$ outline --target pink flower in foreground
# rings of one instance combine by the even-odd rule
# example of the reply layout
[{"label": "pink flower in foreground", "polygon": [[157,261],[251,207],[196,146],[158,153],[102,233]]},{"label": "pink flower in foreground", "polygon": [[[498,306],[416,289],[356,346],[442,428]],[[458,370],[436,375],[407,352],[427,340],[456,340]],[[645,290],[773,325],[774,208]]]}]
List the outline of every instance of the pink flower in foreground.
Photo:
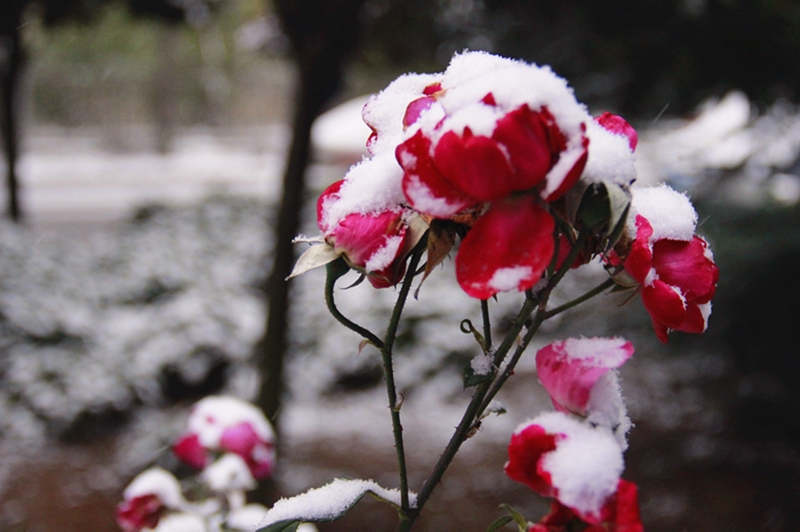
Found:
[{"label": "pink flower in foreground", "polygon": [[539,416],[526,424],[521,425],[513,434],[508,449],[509,459],[505,466],[505,473],[513,480],[523,483],[541,495],[556,498],[587,523],[598,524],[603,521],[603,509],[616,492],[623,466],[622,450],[612,432],[602,427],[593,428],[559,412],[551,412]]},{"label": "pink flower in foreground", "polygon": [[620,443],[625,447],[624,436],[630,426],[620,391],[615,369],[619,367],[633,355],[634,349],[632,344],[620,338],[582,338],[555,342],[539,350],[536,355],[536,365],[539,378],[558,411],[588,417],[593,423],[600,424],[619,434]]},{"label": "pink flower in foreground", "polygon": [[642,300],[651,317],[657,337],[663,342],[667,342],[669,332],[674,330],[691,333],[701,333],[705,331],[711,310],[711,301],[716,291],[719,274],[707,242],[694,234],[696,215],[687,197],[665,186],[646,189],[635,189],[633,199],[635,234],[631,248],[623,263],[624,268],[633,279],[641,285]]},{"label": "pink flower in foreground", "polygon": [[258,479],[267,477],[274,468],[275,455],[274,450],[274,434],[270,425],[259,409],[245,402],[231,397],[213,396],[199,401],[193,408],[187,424],[187,433],[183,435],[173,447],[173,451],[179,459],[188,465],[197,469],[203,469],[213,460],[214,454],[233,453],[241,457],[248,466],[253,477]]},{"label": "pink flower in foreground", "polygon": [[331,223],[328,222],[327,212],[340,198],[339,192],[345,181],[341,180],[331,185],[319,198],[317,204],[317,213],[318,225],[326,242],[354,268],[365,273],[371,284],[378,289],[395,285],[401,280],[405,271],[405,263],[402,259],[407,229],[402,208],[398,206],[390,209],[368,213],[354,212],[347,214]]},{"label": "pink flower in foreground", "polygon": [[529,289],[538,281],[552,257],[555,247],[553,239],[554,220],[543,204],[562,197],[580,177],[587,159],[588,140],[585,134],[585,123],[589,118],[564,81],[545,68],[474,52],[456,56],[442,76],[440,90],[411,103],[423,109],[407,109],[408,138],[396,147],[396,158],[403,170],[403,191],[411,208],[435,218],[448,219],[466,209],[485,210],[464,239],[456,259],[457,278],[463,289],[474,298],[485,299],[501,291]]},{"label": "pink flower in foreground", "polygon": [[123,500],[117,507],[116,518],[118,525],[126,532],[137,532],[141,530],[155,528],[163,514],[169,509],[175,510],[181,508],[185,504],[178,481],[168,472],[159,468],[151,468],[138,475],[126,488],[123,493]]}]

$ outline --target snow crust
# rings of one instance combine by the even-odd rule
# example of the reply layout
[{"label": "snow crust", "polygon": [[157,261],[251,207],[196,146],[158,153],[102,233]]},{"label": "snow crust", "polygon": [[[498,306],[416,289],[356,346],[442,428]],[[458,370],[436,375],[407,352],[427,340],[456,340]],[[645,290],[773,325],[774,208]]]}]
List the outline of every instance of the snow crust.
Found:
[{"label": "snow crust", "polygon": [[524,266],[516,266],[518,267],[502,268],[497,269],[487,284],[492,288],[502,292],[509,291],[518,287],[520,282],[530,277],[532,272],[532,268]]},{"label": "snow crust", "polygon": [[389,210],[399,210],[398,206],[405,201],[401,184],[403,172],[396,160],[393,152],[386,152],[364,160],[351,168],[346,175],[335,201],[326,202],[323,211],[323,226],[332,227],[347,215],[355,213],[364,214],[375,214]]},{"label": "snow crust", "polygon": [[561,342],[557,342],[552,345],[554,349],[569,359],[591,362],[599,366],[608,367],[620,367],[630,356],[632,351],[624,346],[629,343],[626,339],[618,337],[611,338],[594,337],[590,338],[571,338]]},{"label": "snow crust", "polygon": [[[385,489],[372,480],[363,480],[335,479],[330,483],[290,498],[284,498],[277,501],[264,518],[260,525],[265,526],[282,521],[322,521],[336,519],[368,492],[372,492],[378,496],[400,507],[400,491],[393,489]],[[410,493],[410,505],[415,506],[416,496]]]},{"label": "snow crust", "polygon": [[231,453],[226,453],[216,461],[204,469],[201,475],[203,482],[213,491],[220,493],[238,490],[248,491],[254,489],[257,484],[251,473],[249,468],[245,461],[238,455]]},{"label": "snow crust", "polygon": [[649,240],[651,245],[658,240],[665,239],[684,241],[691,241],[694,235],[698,219],[697,214],[688,196],[675,190],[664,184],[653,187],[633,187],[631,191],[632,195],[632,202],[627,227],[629,238],[636,239],[636,216],[641,215],[646,218],[652,227],[653,232]]},{"label": "snow crust", "polygon": [[586,123],[587,127],[586,136],[590,139],[587,162],[581,180],[590,183],[613,183],[625,186],[629,186],[637,177],[635,164],[636,157],[629,147],[629,140],[626,136],[613,133],[600,125],[595,120],[591,120]]},{"label": "snow crust", "polygon": [[556,449],[544,455],[540,463],[541,468],[551,476],[552,485],[558,490],[557,497],[564,504],[584,514],[598,516],[601,509],[610,496],[615,493],[619,479],[624,467],[622,450],[611,432],[602,427],[594,428],[559,412],[547,412],[518,427],[517,433],[532,424],[541,425],[547,433],[561,435],[562,439],[557,439]]},{"label": "snow crust", "polygon": [[404,241],[404,236],[398,235],[394,235],[386,238],[383,246],[377,250],[370,256],[365,265],[365,269],[370,272],[380,271],[390,266],[396,257]]},{"label": "snow crust", "polygon": [[170,473],[162,468],[154,467],[144,471],[134,478],[132,482],[127,486],[123,492],[123,498],[127,500],[146,495],[156,495],[167,508],[176,509],[183,507],[185,504],[181,488],[176,478]]},{"label": "snow crust", "polygon": [[242,400],[228,396],[209,396],[199,401],[194,407],[187,422],[188,431],[197,435],[201,444],[208,448],[218,448],[223,432],[228,428],[244,423],[249,423],[261,440],[268,443],[274,441],[274,433],[272,427],[258,408]]}]

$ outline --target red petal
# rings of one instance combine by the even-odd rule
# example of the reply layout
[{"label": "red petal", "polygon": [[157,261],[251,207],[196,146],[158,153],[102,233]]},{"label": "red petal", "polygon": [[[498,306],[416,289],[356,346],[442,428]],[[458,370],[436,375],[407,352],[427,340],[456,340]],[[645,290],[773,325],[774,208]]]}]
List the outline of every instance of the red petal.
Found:
[{"label": "red petal", "polygon": [[499,292],[515,289],[522,291],[532,287],[540,278],[552,258],[555,247],[553,233],[555,222],[552,216],[539,205],[534,197],[526,195],[493,203],[488,212],[477,221],[462,242],[456,258],[456,273],[458,282],[467,294],[478,299],[486,299]]},{"label": "red petal", "polygon": [[126,532],[137,532],[145,528],[154,529],[158,524],[163,505],[157,495],[143,495],[124,501],[118,505],[116,515],[116,520],[119,526]]},{"label": "red petal", "polygon": [[544,428],[538,425],[532,424],[517,433],[513,434],[508,448],[509,459],[504,468],[505,472],[511,479],[524,484],[543,496],[555,496],[555,490],[549,482],[549,478],[542,477],[539,470],[539,462],[544,454],[556,449],[557,435],[547,434]]},{"label": "red petal", "polygon": [[403,118],[403,124],[405,127],[409,127],[417,121],[422,113],[429,108],[436,102],[436,98],[429,96],[423,96],[409,103]]},{"label": "red petal", "polygon": [[718,279],[718,268],[706,255],[707,243],[699,237],[694,237],[691,241],[659,240],[653,246],[652,266],[656,269],[659,278],[668,284],[679,288],[688,301],[708,302],[716,291],[716,283]]},{"label": "red petal", "polygon": [[208,459],[207,450],[201,445],[197,434],[187,434],[180,439],[173,445],[172,449],[175,455],[183,462],[191,467],[200,470],[206,466]]},{"label": "red petal", "polygon": [[603,521],[606,526],[603,530],[607,530],[610,532],[643,532],[644,530],[641,522],[638,498],[638,489],[635,483],[620,479],[618,485],[616,493],[603,509]]},{"label": "red petal", "polygon": [[404,170],[403,184],[403,191],[411,207],[423,213],[442,218],[447,218],[467,207],[481,202],[457,188],[445,178],[436,166],[430,154],[431,146],[431,141],[419,131],[396,148],[396,159]]},{"label": "red petal", "polygon": [[655,280],[651,286],[642,286],[642,300],[645,307],[651,315],[652,320],[670,329],[674,329],[682,325],[686,318],[686,305],[683,298],[669,285],[660,280]]},{"label": "red petal", "polygon": [[645,280],[650,272],[652,260],[652,251],[649,244],[649,239],[653,231],[651,226],[647,219],[638,214],[636,218],[637,234],[629,254],[624,263],[625,270],[640,284],[644,284]]},{"label": "red petal", "polygon": [[622,117],[608,112],[603,113],[594,120],[605,129],[615,134],[626,136],[628,139],[631,151],[634,151],[638,143],[638,135],[634,128]]},{"label": "red petal", "polygon": [[519,191],[533,188],[541,182],[558,158],[560,150],[555,151],[551,145],[551,137],[563,136],[555,125],[550,126],[542,113],[532,111],[526,104],[507,114],[498,121],[491,138],[504,146],[514,170],[513,180],[509,182],[510,189]]},{"label": "red petal", "polygon": [[557,189],[545,197],[542,198],[550,203],[558,199],[568,192],[577,182],[582,174],[588,158],[588,153],[589,139],[584,137],[582,141],[583,145],[583,151],[573,166],[566,175]]},{"label": "red petal", "polygon": [[503,198],[515,190],[514,173],[504,153],[495,141],[485,136],[474,136],[467,127],[461,137],[453,131],[445,132],[434,149],[434,161],[436,166],[450,183],[456,186],[461,193],[466,193],[481,201],[493,201]]},{"label": "red petal", "polygon": [[[337,252],[344,254],[351,264],[360,268],[364,268],[371,257],[385,246],[389,237],[404,235],[405,227],[402,222],[401,212],[386,211],[376,215],[368,215],[356,213],[348,215],[340,221],[336,226],[326,237],[334,246]],[[400,252],[403,246],[398,246],[396,257]]]},{"label": "red petal", "polygon": [[696,303],[689,303],[687,306],[686,318],[682,324],[674,328],[676,330],[688,333],[700,334],[706,330],[707,323],[705,318],[699,307]]}]

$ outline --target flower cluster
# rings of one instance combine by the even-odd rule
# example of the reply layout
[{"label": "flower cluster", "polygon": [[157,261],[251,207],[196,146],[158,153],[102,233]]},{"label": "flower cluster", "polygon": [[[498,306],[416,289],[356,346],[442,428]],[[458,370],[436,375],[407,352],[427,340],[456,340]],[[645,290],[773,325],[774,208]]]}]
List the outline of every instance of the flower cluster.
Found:
[{"label": "flower cluster", "polygon": [[620,478],[624,466],[623,452],[627,447],[625,436],[630,427],[615,370],[634,354],[632,344],[621,339],[583,338],[553,343],[540,350],[536,357],[536,366],[541,382],[550,395],[557,412],[544,413],[518,427],[512,436],[508,451],[510,456],[504,470],[510,478],[524,484],[542,496],[555,498],[551,512],[529,530],[536,532],[566,530],[569,522],[587,523],[589,531],[641,532],[636,485]]},{"label": "flower cluster", "polygon": [[[456,278],[467,295],[484,300],[500,292],[532,289],[552,264],[560,268],[582,231],[587,234],[571,267],[577,267],[600,254],[626,272],[625,281],[641,289],[644,305],[652,315],[658,336],[666,342],[667,331],[703,332],[717,280],[716,268],[706,242],[693,234],[697,218],[687,198],[673,191],[690,209],[671,210],[660,203],[668,188],[634,188],[637,132],[621,117],[606,112],[593,119],[563,80],[547,68],[475,51],[455,55],[444,73],[403,75],[366,103],[362,115],[373,132],[366,143],[370,156],[352,168],[343,179],[329,186],[317,201],[317,219],[322,238],[299,261],[293,276],[340,258],[364,275],[376,289],[395,285],[402,279],[410,252],[427,234],[428,274],[460,239],[455,260]],[[664,225],[692,226],[691,235],[664,229]]]},{"label": "flower cluster", "polygon": [[266,477],[273,469],[275,457],[272,449],[273,431],[263,414],[255,407],[236,398],[224,396],[212,396],[199,401],[193,408],[187,423],[187,433],[172,447],[177,457],[189,465],[202,471],[191,487],[193,493],[207,494],[206,498],[199,500],[187,500],[182,486],[172,473],[158,467],[152,467],[139,474],[123,491],[123,500],[117,508],[117,524],[126,532],[154,531],[165,532],[253,531],[267,512],[267,508],[257,504],[245,504],[245,492],[256,488],[256,479]]}]

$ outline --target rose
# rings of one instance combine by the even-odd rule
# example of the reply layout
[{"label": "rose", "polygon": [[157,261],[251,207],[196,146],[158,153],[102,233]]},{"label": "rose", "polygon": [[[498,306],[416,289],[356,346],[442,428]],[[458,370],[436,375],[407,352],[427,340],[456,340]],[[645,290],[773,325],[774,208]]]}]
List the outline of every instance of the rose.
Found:
[{"label": "rose", "polygon": [[456,55],[434,91],[410,102],[405,114],[407,139],[396,147],[396,158],[403,170],[403,192],[411,207],[433,218],[450,219],[465,210],[477,212],[478,218],[462,242],[456,258],[456,274],[461,287],[474,298],[485,299],[501,291],[529,289],[538,281],[551,259],[555,248],[553,233],[555,222],[544,204],[562,197],[578,180],[586,162],[588,142],[585,123],[589,118],[564,81],[546,68],[474,52]]}]

